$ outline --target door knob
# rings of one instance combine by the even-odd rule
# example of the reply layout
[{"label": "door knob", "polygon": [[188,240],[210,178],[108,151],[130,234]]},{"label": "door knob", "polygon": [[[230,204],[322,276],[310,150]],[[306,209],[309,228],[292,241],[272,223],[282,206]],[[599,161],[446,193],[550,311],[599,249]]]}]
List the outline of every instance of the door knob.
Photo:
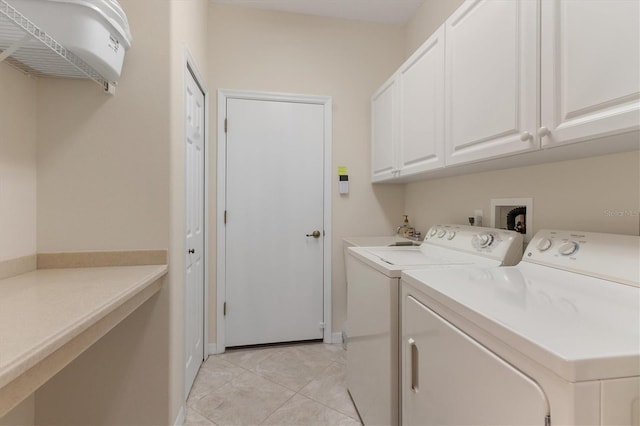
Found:
[{"label": "door knob", "polygon": [[195,253],[195,249],[191,248],[193,249],[189,249],[188,252],[189,254],[193,254]]},{"label": "door knob", "polygon": [[319,230],[315,230],[310,234],[306,234],[307,237],[311,237],[318,238],[321,236],[321,232]]}]

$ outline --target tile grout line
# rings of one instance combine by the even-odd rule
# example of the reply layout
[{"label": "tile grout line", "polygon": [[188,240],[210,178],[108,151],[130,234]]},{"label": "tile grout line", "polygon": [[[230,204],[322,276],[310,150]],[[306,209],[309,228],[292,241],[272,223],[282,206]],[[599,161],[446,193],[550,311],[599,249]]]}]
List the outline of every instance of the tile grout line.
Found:
[{"label": "tile grout line", "polygon": [[265,421],[270,417],[277,411],[281,408],[288,402],[298,394],[296,393],[295,392],[292,396],[285,401],[279,406],[271,412],[263,419],[259,422],[260,425],[264,424]]},{"label": "tile grout line", "polygon": [[[344,415],[345,416],[353,419],[359,422],[360,422],[360,419],[352,416],[334,407],[329,406],[329,405],[322,401],[320,401],[313,397],[314,396],[307,395],[300,393],[300,395],[305,397],[330,409]],[[338,361],[333,361],[323,372],[327,370],[334,364],[342,365]],[[305,388],[303,386],[303,388],[301,390]]]},{"label": "tile grout line", "polygon": [[[201,416],[208,420],[215,426],[218,425],[204,413],[200,411],[195,407],[195,403],[205,398],[210,394],[214,392],[213,390],[207,392],[198,398],[190,405],[187,399],[186,406],[187,409],[192,409]],[[218,387],[220,388],[230,383],[235,379],[243,374],[247,372],[252,372],[243,367],[229,361],[226,361],[231,364],[235,367],[245,371],[244,372],[232,377],[221,385]],[[200,370],[205,367],[201,366],[201,367],[196,376],[200,374]],[[220,360],[225,361],[222,357]]]}]

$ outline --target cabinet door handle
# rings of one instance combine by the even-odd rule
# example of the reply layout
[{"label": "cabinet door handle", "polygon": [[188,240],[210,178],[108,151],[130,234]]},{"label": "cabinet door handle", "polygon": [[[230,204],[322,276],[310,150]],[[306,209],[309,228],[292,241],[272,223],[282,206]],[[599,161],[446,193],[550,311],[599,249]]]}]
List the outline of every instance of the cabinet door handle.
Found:
[{"label": "cabinet door handle", "polygon": [[418,393],[419,379],[419,352],[414,339],[410,338],[409,337],[408,341],[410,353],[411,361],[410,359],[411,377],[411,390]]},{"label": "cabinet door handle", "polygon": [[527,131],[525,131],[521,133],[520,137],[521,141],[526,142],[532,138],[532,134]]},{"label": "cabinet door handle", "polygon": [[550,132],[548,128],[544,127],[540,127],[538,130],[538,136],[542,138],[550,135]]}]

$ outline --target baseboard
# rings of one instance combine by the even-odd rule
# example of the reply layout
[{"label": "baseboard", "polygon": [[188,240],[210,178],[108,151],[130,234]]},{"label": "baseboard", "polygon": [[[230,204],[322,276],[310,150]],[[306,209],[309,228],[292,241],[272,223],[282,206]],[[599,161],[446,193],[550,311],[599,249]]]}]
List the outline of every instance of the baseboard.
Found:
[{"label": "baseboard", "polygon": [[184,403],[180,408],[178,414],[174,423],[174,426],[183,426],[186,419],[185,407]]},{"label": "baseboard", "polygon": [[[215,343],[208,343],[207,348],[207,355],[213,355],[218,354],[224,352],[222,351],[218,352],[217,344]],[[336,332],[331,334],[331,343],[334,344],[342,344],[342,332]]]},{"label": "baseboard", "polygon": [[208,343],[207,350],[207,354],[210,355],[214,355],[220,353],[219,351],[218,353],[217,344],[215,343]]}]

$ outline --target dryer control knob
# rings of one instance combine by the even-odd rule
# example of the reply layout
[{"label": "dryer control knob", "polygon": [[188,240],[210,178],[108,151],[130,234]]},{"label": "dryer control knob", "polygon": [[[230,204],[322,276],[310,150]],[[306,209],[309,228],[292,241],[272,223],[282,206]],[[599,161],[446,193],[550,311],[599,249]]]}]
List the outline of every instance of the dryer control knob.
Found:
[{"label": "dryer control knob", "polygon": [[483,248],[490,247],[493,243],[495,239],[495,238],[492,234],[488,233],[484,233],[482,234],[478,234],[473,237],[472,242],[473,246],[477,248]]},{"label": "dryer control knob", "polygon": [[455,231],[449,231],[447,234],[447,238],[448,240],[452,240],[455,236],[456,235]]},{"label": "dryer control knob", "polygon": [[445,230],[440,230],[437,235],[439,239],[440,238],[443,238],[445,236],[446,232]]},{"label": "dryer control knob", "polygon": [[578,249],[578,244],[572,241],[568,241],[562,244],[561,244],[559,248],[558,249],[558,253],[564,256],[568,256],[575,253]]},{"label": "dryer control knob", "polygon": [[434,236],[437,234],[438,230],[437,228],[433,227],[429,232],[429,236],[433,237]]},{"label": "dryer control knob", "polygon": [[543,252],[547,250],[552,246],[552,242],[551,240],[547,238],[544,238],[540,240],[536,246],[536,247],[539,251]]}]

